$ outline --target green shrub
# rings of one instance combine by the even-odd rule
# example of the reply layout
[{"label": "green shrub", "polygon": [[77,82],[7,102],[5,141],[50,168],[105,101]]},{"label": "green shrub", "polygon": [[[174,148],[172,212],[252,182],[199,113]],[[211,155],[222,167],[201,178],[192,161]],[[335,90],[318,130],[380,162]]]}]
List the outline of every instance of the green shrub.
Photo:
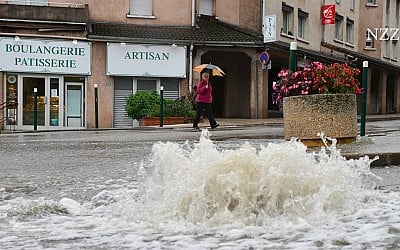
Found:
[{"label": "green shrub", "polygon": [[[160,116],[160,97],[155,90],[151,91],[141,91],[134,94],[128,97],[126,106],[126,110],[129,117],[133,118],[138,120],[143,117]],[[168,99],[163,99],[164,109],[164,117],[193,117],[195,113],[192,103],[186,98],[181,98],[176,100]]]},{"label": "green shrub", "polygon": [[193,117],[195,113],[195,112],[191,103],[185,99],[179,99],[177,100],[166,100],[164,101],[165,105],[164,112],[164,116],[168,116],[187,117]]},{"label": "green shrub", "polygon": [[151,91],[139,91],[134,94],[130,95],[127,100],[126,109],[128,116],[134,119],[138,120],[143,117],[150,116],[151,116],[155,109],[159,108],[159,104],[160,100],[159,96],[155,90]]}]

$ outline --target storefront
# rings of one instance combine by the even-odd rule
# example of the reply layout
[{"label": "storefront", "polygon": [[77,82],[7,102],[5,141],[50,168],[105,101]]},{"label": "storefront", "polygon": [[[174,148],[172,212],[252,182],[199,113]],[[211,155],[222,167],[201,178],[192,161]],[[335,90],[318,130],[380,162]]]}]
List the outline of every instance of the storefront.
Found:
[{"label": "storefront", "polygon": [[132,126],[132,119],[127,116],[125,109],[126,99],[129,95],[138,91],[151,90],[157,90],[158,93],[162,85],[165,98],[175,99],[181,97],[181,81],[186,78],[186,47],[173,45],[156,45],[136,44],[114,43],[107,43],[107,75],[114,77],[114,104],[113,127],[121,127]]},{"label": "storefront", "polygon": [[8,118],[6,125],[11,123],[21,130],[32,130],[34,123],[34,96],[37,95],[37,125],[39,130],[86,127],[86,102],[87,76],[91,74],[91,43],[73,40],[55,40],[33,39],[15,37],[1,37],[0,42],[0,70],[4,75],[4,100],[8,103],[15,103],[4,110],[4,117]]}]

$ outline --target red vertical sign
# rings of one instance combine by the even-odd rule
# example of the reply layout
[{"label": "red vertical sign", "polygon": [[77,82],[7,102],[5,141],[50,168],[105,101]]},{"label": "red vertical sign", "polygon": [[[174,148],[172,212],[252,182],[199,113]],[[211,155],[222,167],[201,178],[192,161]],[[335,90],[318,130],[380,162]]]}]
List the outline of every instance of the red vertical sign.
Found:
[{"label": "red vertical sign", "polygon": [[323,5],[321,8],[321,17],[322,23],[323,25],[328,24],[335,24],[335,5]]}]

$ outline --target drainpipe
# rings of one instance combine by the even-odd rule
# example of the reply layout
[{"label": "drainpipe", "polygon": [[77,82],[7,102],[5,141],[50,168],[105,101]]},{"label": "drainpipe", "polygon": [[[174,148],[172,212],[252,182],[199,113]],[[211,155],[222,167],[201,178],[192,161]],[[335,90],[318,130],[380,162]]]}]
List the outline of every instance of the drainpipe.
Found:
[{"label": "drainpipe", "polygon": [[195,8],[196,0],[192,0],[192,27],[196,26],[195,25]]},{"label": "drainpipe", "polygon": [[256,58],[254,61],[254,75],[255,91],[255,111],[256,115],[255,118],[259,118],[258,111],[258,97],[259,99],[258,92],[258,70],[257,66],[258,68],[257,62],[258,62]]},{"label": "drainpipe", "polygon": [[264,34],[264,24],[265,26],[264,22],[264,18],[266,9],[265,3],[266,4],[265,0],[262,0],[262,6],[261,21],[261,25],[262,23],[261,29],[261,33]]},{"label": "drainpipe", "polygon": [[[189,63],[189,93],[193,92],[192,91],[193,81],[193,44],[192,42],[190,46]],[[195,27],[195,10],[196,10],[195,6],[196,4],[196,0],[192,0],[192,27]]]},{"label": "drainpipe", "polygon": [[[321,37],[321,41],[324,42],[325,42],[325,25],[320,25],[322,26]],[[321,4],[320,11],[321,13],[321,9],[324,4],[325,6],[325,0],[321,0]],[[322,51],[321,44],[320,42],[320,51]]]},{"label": "drainpipe", "polygon": [[193,43],[190,45],[189,63],[189,93],[193,92],[192,91],[193,83],[193,46],[194,48]]}]

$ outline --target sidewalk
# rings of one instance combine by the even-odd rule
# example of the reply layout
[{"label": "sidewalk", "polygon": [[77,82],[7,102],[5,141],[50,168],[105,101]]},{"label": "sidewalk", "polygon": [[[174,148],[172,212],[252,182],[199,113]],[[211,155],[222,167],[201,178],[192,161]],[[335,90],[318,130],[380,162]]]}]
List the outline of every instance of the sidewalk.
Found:
[{"label": "sidewalk", "polygon": [[[274,118],[256,119],[252,119],[230,118],[217,118],[218,123],[222,126],[249,126],[272,125],[282,125],[283,127],[283,118]],[[389,114],[385,115],[368,115],[366,118],[366,122],[386,121],[389,120],[400,120],[400,114]],[[201,125],[208,126],[208,121],[206,118]],[[360,124],[360,117],[358,117],[358,121]]]},{"label": "sidewalk", "polygon": [[[370,166],[385,166],[396,165],[400,166],[400,114],[391,114],[389,115],[370,115],[366,117],[366,136],[357,138],[357,141],[353,143],[338,145],[337,147],[341,150],[341,154],[348,159],[356,159],[368,155],[371,160],[377,155],[380,159],[375,161]],[[255,119],[217,118],[218,123],[220,124],[221,130],[226,129],[253,127],[277,127],[281,128],[281,133],[273,136],[277,138],[283,139],[283,118]],[[180,128],[191,128],[193,124],[185,124],[181,125],[171,125],[165,127]],[[209,128],[208,120],[205,119],[199,126],[205,128]],[[358,121],[360,125],[360,117]]]}]

